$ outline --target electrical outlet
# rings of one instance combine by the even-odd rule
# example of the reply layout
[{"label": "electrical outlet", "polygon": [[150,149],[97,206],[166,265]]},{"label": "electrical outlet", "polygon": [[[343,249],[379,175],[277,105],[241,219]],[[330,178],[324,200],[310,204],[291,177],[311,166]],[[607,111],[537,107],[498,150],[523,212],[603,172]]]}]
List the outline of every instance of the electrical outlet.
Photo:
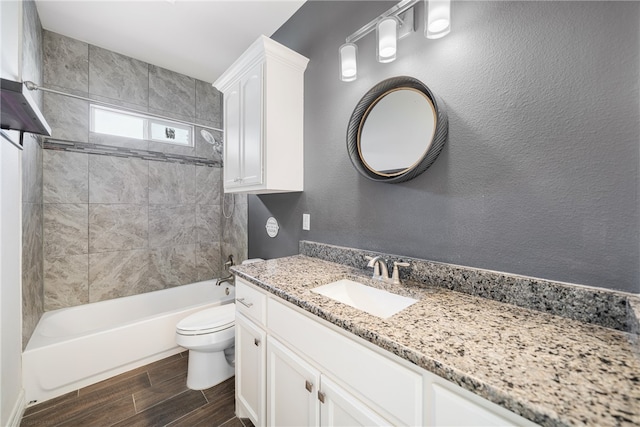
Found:
[{"label": "electrical outlet", "polygon": [[310,230],[310,214],[303,214],[303,223],[302,228],[307,231]]}]

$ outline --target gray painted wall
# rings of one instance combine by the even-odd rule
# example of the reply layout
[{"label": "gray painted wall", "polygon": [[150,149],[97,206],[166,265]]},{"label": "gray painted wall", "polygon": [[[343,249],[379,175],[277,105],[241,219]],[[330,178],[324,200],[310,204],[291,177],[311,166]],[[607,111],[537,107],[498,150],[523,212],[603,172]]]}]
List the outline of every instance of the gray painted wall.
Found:
[{"label": "gray painted wall", "polygon": [[[453,2],[451,34],[437,41],[423,38],[422,4],[418,5],[419,32],[399,42],[398,60],[387,65],[375,62],[375,35],[359,41],[359,79],[349,84],[338,80],[338,49],[344,38],[394,3],[311,1],[305,5],[272,37],[311,59],[305,75],[305,192],[296,194],[249,196],[249,256],[271,258],[297,253],[298,240],[304,239],[612,289],[640,292],[639,275],[639,52],[640,4],[631,2]],[[448,143],[431,168],[413,181],[395,185],[374,183],[358,175],[347,157],[345,136],[348,119],[359,98],[377,82],[399,74],[419,78],[446,102],[450,122]],[[270,214],[280,220],[281,234],[273,240],[267,236],[263,225]],[[303,212],[311,213],[311,231],[301,231]]]}]

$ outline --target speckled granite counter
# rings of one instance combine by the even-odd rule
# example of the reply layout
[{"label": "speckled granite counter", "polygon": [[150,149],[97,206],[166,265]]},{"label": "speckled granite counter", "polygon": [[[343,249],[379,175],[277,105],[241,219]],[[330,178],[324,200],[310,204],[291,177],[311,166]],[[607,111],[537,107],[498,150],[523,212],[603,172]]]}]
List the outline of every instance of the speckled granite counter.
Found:
[{"label": "speckled granite counter", "polygon": [[[528,419],[545,426],[574,425],[604,426],[625,425],[640,425],[640,361],[632,350],[632,340],[628,333],[457,292],[434,286],[405,284],[398,286],[371,280],[358,269],[301,255],[233,267],[233,272],[244,279],[388,351],[461,386]],[[420,301],[388,319],[381,319],[318,294],[311,292],[312,288],[346,277],[399,294],[415,298]]]}]

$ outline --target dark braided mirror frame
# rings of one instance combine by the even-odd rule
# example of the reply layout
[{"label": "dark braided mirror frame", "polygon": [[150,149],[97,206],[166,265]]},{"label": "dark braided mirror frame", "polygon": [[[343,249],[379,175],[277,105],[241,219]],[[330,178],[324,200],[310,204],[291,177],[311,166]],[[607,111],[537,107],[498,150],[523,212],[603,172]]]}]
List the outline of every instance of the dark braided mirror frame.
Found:
[{"label": "dark braided mirror frame", "polygon": [[[389,183],[400,183],[410,180],[423,173],[435,160],[441,151],[446,141],[448,132],[448,120],[444,103],[435,95],[431,92],[429,88],[420,81],[414,78],[405,76],[400,76],[387,79],[377,84],[365,94],[356,106],[349,121],[347,132],[347,148],[352,164],[360,174],[373,181]],[[359,152],[358,142],[361,126],[372,103],[376,102],[382,96],[391,91],[405,88],[419,90],[432,102],[436,115],[435,131],[429,148],[415,164],[401,173],[393,176],[388,176],[376,173],[365,166]]]}]

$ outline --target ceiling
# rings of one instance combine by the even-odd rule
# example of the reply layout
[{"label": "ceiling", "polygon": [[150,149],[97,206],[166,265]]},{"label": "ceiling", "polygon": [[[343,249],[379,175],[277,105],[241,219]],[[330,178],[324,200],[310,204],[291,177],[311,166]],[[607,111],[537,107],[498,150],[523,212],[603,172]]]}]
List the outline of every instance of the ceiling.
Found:
[{"label": "ceiling", "polygon": [[225,0],[146,0],[142,1],[102,0],[35,0],[43,28],[94,45],[208,82],[212,83],[262,34],[270,36],[300,8],[306,0]]}]

